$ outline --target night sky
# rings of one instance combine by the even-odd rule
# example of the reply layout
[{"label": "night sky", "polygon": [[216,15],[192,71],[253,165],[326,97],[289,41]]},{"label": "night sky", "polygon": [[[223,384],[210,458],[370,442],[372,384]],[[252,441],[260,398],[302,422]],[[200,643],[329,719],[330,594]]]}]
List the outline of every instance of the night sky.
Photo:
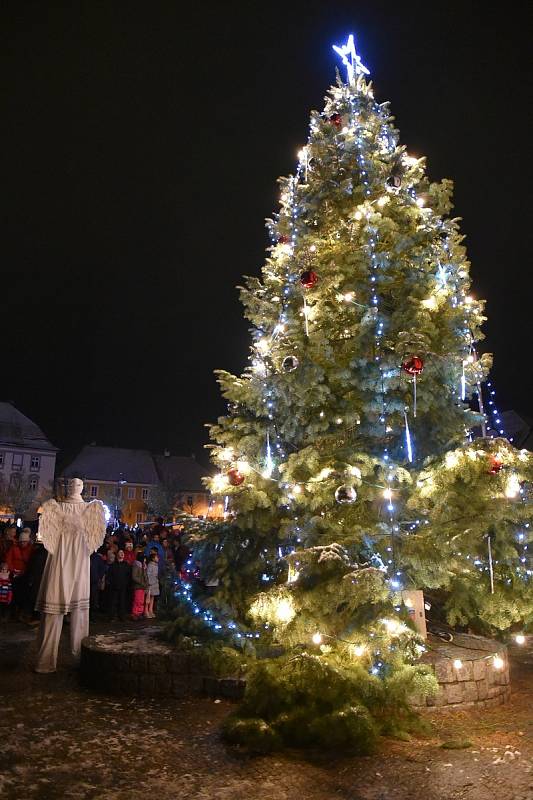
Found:
[{"label": "night sky", "polygon": [[403,142],[411,155],[426,155],[431,179],[452,178],[456,184],[454,215],[462,217],[476,296],[488,298],[485,350],[495,352],[494,379],[500,406],[533,415],[531,349],[532,278],[530,193],[533,189],[531,131],[531,20],[525,3],[490,10],[482,3],[192,2],[186,15],[178,2],[31,3],[19,0],[2,4],[2,85],[3,323],[2,396],[38,423],[66,457],[86,443],[145,448],[204,458],[205,424],[225,411],[212,372],[217,367],[240,373],[246,362],[249,339],[236,288],[243,274],[258,274],[269,246],[263,221],[277,209],[276,177],[295,171],[297,151],[306,140],[310,109],[319,108],[339,61],[330,47],[354,33],[363,62],[370,68],[378,101],[390,100]]}]

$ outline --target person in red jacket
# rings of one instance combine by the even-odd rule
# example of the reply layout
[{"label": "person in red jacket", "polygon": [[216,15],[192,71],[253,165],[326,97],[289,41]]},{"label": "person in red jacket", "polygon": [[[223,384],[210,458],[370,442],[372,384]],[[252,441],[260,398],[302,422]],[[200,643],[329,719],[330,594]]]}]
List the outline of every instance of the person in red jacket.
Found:
[{"label": "person in red jacket", "polygon": [[24,528],[20,534],[18,541],[13,543],[5,557],[5,561],[14,577],[16,577],[24,574],[34,549],[31,540],[31,532],[29,528]]},{"label": "person in red jacket", "polygon": [[18,541],[13,544],[5,557],[5,561],[13,577],[13,602],[16,609],[16,613],[20,617],[22,610],[26,604],[28,592],[28,585],[25,575],[29,561],[33,553],[34,547],[31,541],[31,532],[29,528],[24,528],[20,534]]},{"label": "person in red jacket", "polygon": [[136,559],[136,555],[134,551],[133,544],[132,540],[126,540],[124,550],[124,560],[130,567]]}]

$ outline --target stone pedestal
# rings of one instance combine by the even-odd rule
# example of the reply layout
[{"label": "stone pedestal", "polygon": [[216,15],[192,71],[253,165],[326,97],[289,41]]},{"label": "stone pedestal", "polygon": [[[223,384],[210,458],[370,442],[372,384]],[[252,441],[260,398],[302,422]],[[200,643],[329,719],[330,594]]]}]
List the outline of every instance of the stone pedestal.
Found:
[{"label": "stone pedestal", "polygon": [[463,709],[470,707],[484,708],[504,703],[510,698],[510,677],[507,647],[495,641],[469,634],[454,634],[453,643],[443,642],[430,634],[428,641],[428,650],[420,661],[432,666],[436,678],[439,684],[439,691],[434,698],[411,697],[411,703],[416,708],[434,709],[451,708]]}]

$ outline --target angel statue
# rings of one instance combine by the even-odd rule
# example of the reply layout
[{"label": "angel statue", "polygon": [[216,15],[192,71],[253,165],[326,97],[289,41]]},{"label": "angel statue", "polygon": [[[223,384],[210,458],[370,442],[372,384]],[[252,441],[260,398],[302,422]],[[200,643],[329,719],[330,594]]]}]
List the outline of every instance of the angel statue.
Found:
[{"label": "angel statue", "polygon": [[48,552],[47,559],[36,603],[36,610],[41,612],[37,661],[34,670],[40,673],[55,672],[64,615],[70,612],[70,642],[72,654],[79,657],[82,639],[89,634],[90,556],[101,544],[105,536],[106,524],[103,502],[96,500],[87,503],[82,499],[83,483],[78,477],[68,480],[66,496],[62,501],[50,500],[43,505],[39,522],[38,535]]}]

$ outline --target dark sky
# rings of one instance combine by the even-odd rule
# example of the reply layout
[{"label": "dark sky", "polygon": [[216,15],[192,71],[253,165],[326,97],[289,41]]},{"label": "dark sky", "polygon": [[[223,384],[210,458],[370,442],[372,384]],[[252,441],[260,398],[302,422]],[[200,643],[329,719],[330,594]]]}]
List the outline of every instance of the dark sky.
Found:
[{"label": "dark sky", "polygon": [[53,3],[16,1],[2,3],[2,84],[3,324],[2,396],[34,419],[66,454],[89,442],[202,455],[206,423],[225,410],[212,373],[216,367],[241,372],[248,352],[248,334],[235,287],[243,274],[258,274],[268,242],[263,222],[277,207],[276,177],[294,170],[297,150],[306,140],[310,108],[320,108],[338,60],[330,47],[353,32],[364,63],[371,69],[378,101],[389,100],[410,154],[427,156],[431,179],[452,178],[456,186],[454,214],[462,217],[476,294],[488,299],[485,349],[495,352],[494,378],[501,406],[533,413],[531,351],[532,226],[530,196],[533,189],[531,131],[531,22],[525,2],[489,10],[486,3],[196,2],[185,12],[179,2],[121,2]]}]

